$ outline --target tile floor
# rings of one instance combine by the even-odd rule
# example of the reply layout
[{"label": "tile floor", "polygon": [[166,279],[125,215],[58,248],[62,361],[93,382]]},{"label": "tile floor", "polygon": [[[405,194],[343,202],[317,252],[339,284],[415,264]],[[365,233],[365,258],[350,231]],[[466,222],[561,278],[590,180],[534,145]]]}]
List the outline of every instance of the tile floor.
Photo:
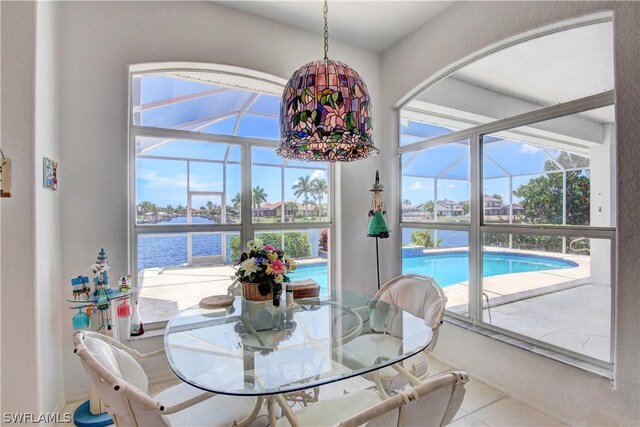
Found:
[{"label": "tile floor", "polygon": [[[545,427],[566,425],[556,419],[513,398],[481,382],[472,378],[466,385],[466,393],[461,408],[454,418],[450,426],[462,427],[485,426],[536,426]],[[339,396],[346,392],[355,391],[372,385],[369,381],[359,377],[321,387],[320,398],[331,398]],[[431,357],[431,371],[433,375],[452,369],[451,367]],[[154,394],[174,384],[170,382],[151,386],[150,393]],[[73,402],[66,405],[63,411],[72,413],[81,402]]]}]

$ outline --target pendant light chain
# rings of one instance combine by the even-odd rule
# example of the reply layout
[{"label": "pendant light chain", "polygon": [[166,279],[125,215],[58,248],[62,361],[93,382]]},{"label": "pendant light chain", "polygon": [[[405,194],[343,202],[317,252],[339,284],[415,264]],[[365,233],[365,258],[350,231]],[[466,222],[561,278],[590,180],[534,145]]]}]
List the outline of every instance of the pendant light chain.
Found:
[{"label": "pendant light chain", "polygon": [[324,0],[323,14],[324,18],[324,61],[328,60],[328,39],[329,35],[328,30],[328,1]]}]

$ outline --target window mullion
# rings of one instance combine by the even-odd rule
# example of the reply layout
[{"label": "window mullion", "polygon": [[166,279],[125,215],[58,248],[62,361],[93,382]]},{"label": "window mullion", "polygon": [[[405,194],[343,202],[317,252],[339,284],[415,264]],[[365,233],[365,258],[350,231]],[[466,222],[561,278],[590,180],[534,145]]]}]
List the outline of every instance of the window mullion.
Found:
[{"label": "window mullion", "polygon": [[470,137],[470,181],[471,192],[470,215],[469,254],[469,315],[471,320],[477,323],[482,321],[482,238],[480,225],[481,225],[483,209],[481,159],[482,151],[480,135],[476,133]]},{"label": "window mullion", "polygon": [[241,180],[241,221],[242,225],[241,244],[254,238],[254,234],[252,216],[252,149],[252,145],[243,145],[241,148],[242,173]]}]

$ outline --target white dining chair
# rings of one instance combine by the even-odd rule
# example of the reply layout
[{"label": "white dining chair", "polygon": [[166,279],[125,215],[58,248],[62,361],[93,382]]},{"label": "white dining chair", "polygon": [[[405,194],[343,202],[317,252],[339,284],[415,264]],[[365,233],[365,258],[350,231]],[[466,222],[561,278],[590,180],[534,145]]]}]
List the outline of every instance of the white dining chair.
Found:
[{"label": "white dining chair", "polygon": [[97,392],[117,426],[232,426],[236,420],[239,426],[253,419],[256,426],[260,424],[260,420],[254,420],[259,415],[265,425],[266,421],[262,415],[262,401],[255,398],[218,395],[200,390],[185,383],[173,386],[151,397],[148,393],[148,379],[139,361],[164,354],[164,350],[146,354],[142,354],[105,335],[89,331],[77,331],[74,336],[74,353],[80,357],[82,364]]},{"label": "white dining chair", "polygon": [[[356,426],[379,427],[397,426],[418,427],[444,426],[450,423],[462,404],[465,392],[464,385],[468,380],[467,373],[460,371],[453,371],[430,377],[415,387],[406,387],[393,397],[384,400],[374,390],[364,390],[332,399],[322,400],[293,413],[298,425],[307,427],[320,426],[332,426],[349,427]],[[291,426],[290,420],[283,417],[277,421],[277,426]]]},{"label": "white dining chair", "polygon": [[[433,278],[427,276],[414,274],[408,274],[396,277],[382,286],[374,296],[372,304],[379,300],[399,307],[425,320],[434,333],[430,343],[424,350],[402,362],[402,366],[418,379],[425,379],[429,373],[429,354],[434,348],[437,342],[439,328],[443,322],[447,299],[442,289]],[[389,331],[392,335],[364,334],[347,344],[347,358],[355,363],[359,363],[380,354],[379,346],[395,346],[400,348],[400,342],[394,342],[393,335],[393,327],[403,328],[401,322],[396,319],[385,318],[381,320],[386,322],[385,330]],[[364,377],[379,384],[386,389],[397,389],[409,383],[409,379],[390,366],[364,375]],[[370,326],[375,329],[379,319],[370,317]]]}]

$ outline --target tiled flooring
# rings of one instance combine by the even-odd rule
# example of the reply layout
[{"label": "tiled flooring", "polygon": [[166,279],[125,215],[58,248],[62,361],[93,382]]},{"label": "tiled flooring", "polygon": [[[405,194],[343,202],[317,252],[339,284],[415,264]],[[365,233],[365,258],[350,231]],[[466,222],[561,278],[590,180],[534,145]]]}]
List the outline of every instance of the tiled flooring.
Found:
[{"label": "tiled flooring", "polygon": [[[450,425],[459,427],[464,426],[508,426],[512,427],[521,426],[536,426],[545,427],[566,425],[554,418],[519,401],[483,383],[472,378],[466,385],[466,393],[461,408]],[[337,397],[344,393],[370,387],[371,383],[362,378],[355,378],[321,387],[320,395],[321,399]],[[437,374],[453,368],[431,357],[431,374]],[[171,382],[151,386],[150,393],[154,394],[171,385]],[[63,412],[68,412],[72,413],[81,402],[74,402],[66,405]]]}]

